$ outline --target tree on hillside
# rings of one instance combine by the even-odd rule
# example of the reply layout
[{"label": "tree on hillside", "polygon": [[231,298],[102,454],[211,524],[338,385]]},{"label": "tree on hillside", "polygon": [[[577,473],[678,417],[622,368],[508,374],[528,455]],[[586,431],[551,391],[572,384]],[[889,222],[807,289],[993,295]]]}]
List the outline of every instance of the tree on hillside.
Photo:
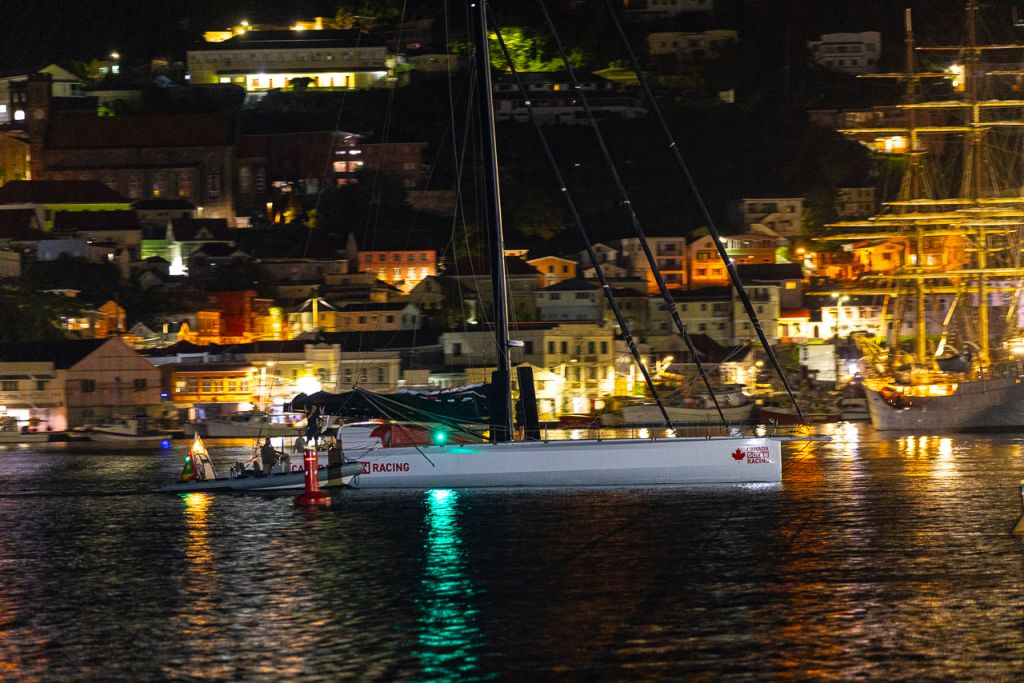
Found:
[{"label": "tree on hillside", "polygon": [[0,343],[39,342],[58,340],[66,337],[62,324],[63,319],[79,316],[87,306],[80,300],[62,295],[35,290],[22,284],[5,284],[0,287]]}]

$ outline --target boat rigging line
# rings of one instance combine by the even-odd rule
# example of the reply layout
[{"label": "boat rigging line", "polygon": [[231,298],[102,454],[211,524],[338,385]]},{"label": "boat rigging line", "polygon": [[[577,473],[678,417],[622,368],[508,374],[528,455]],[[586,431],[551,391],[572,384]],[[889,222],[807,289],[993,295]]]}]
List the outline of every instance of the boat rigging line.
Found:
[{"label": "boat rigging line", "polygon": [[[610,0],[605,0],[606,7],[649,105],[657,120],[675,161],[683,175],[708,229],[719,255],[725,266],[731,281],[742,303],[753,328],[769,360],[780,379],[802,423],[808,423],[777,357],[772,349],[734,263],[729,257],[719,232],[675,139],[668,126],[660,107],[640,66],[636,55],[627,38]],[[566,60],[570,76],[581,100],[588,109],[585,96],[575,79],[574,73]],[[674,305],[670,307],[677,327],[682,324]],[[639,226],[636,216],[629,207],[633,221]],[[659,274],[657,279],[660,286],[664,286]],[[550,27],[550,18],[544,9]],[[649,251],[644,241],[645,252]],[[559,41],[559,51],[563,50]],[[543,0],[539,0],[543,9]]]},{"label": "boat rigging line", "polygon": [[[625,217],[637,236],[662,298],[677,330],[688,349],[723,424],[728,424],[702,363],[698,352],[680,317],[676,304],[667,286],[621,177],[610,154],[596,116],[569,60],[558,32],[543,0],[537,0],[576,95],[586,114],[609,172],[619,193]],[[760,326],[754,318],[752,323],[756,329]],[[748,313],[754,309],[748,305]]]},{"label": "boat rigging line", "polygon": [[[555,176],[559,189],[579,233],[612,312],[617,322],[634,361],[641,371],[645,383],[656,403],[663,417],[667,428],[674,429],[671,420],[647,367],[643,360],[630,330],[628,322],[623,315],[604,271],[603,266],[595,254],[592,241],[557,164],[550,146],[537,118],[531,101],[524,87],[511,55],[502,35],[501,29],[492,7],[490,13],[498,43],[519,91],[523,95],[529,118],[534,128],[548,162]],[[723,421],[725,421],[724,414],[718,409]]]}]

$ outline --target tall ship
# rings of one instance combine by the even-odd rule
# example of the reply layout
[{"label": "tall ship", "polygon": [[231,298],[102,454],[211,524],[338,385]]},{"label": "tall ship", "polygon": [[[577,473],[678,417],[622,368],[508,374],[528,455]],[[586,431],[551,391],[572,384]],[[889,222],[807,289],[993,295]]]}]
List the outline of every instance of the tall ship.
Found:
[{"label": "tall ship", "polygon": [[885,240],[903,249],[898,268],[864,275],[843,293],[881,297],[884,340],[855,337],[861,348],[865,395],[875,429],[912,432],[948,430],[965,431],[1024,427],[1024,347],[1020,306],[1024,276],[1021,260],[1024,231],[1024,156],[1023,44],[1016,42],[981,42],[978,35],[983,16],[977,0],[966,1],[964,42],[960,45],[916,46],[909,8],[905,15],[905,71],[871,76],[897,79],[905,87],[894,125],[841,131],[855,139],[883,141],[887,152],[903,155],[905,169],[897,199],[886,203],[884,212],[867,219],[833,224],[825,239],[842,241]]}]

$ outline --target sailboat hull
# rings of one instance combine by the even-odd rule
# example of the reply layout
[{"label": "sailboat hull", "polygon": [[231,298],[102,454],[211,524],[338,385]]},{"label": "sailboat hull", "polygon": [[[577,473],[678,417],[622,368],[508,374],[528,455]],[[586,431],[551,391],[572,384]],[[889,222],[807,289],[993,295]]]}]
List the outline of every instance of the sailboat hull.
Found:
[{"label": "sailboat hull", "polygon": [[714,437],[697,439],[684,438],[652,440],[629,439],[529,442],[389,448],[370,451],[359,457],[364,469],[351,483],[356,488],[556,487],[732,483],[781,483],[781,442],[770,438]]},{"label": "sailboat hull", "polygon": [[944,431],[974,431],[1019,428],[1024,427],[1024,382],[1018,377],[1011,376],[972,382],[961,382],[952,396],[913,397],[908,405],[896,406],[886,401],[878,390],[865,388],[872,423],[876,430],[889,431],[919,432],[923,430]]}]

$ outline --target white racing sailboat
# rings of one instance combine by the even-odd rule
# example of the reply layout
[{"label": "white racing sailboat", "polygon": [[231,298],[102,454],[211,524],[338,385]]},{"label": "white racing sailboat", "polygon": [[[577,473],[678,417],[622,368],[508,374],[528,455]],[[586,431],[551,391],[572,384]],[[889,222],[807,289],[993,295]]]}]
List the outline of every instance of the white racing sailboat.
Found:
[{"label": "white racing sailboat", "polygon": [[[533,487],[782,482],[782,436],[743,436],[733,429],[728,436],[645,439],[630,438],[553,441],[513,441],[509,348],[516,344],[509,339],[508,301],[503,244],[489,53],[487,47],[487,3],[470,0],[476,45],[475,56],[481,130],[484,138],[484,171],[488,197],[487,222],[490,233],[488,242],[493,290],[497,364],[492,384],[489,443],[438,443],[372,448],[356,455],[361,469],[352,484],[361,488],[397,488],[529,486]],[[745,297],[734,268],[725,260],[739,292]],[[320,412],[319,406],[305,402],[307,411]],[[662,415],[668,427],[672,424],[662,405]],[[293,404],[304,402],[312,397],[299,396]],[[627,340],[639,360],[627,332]],[[593,259],[602,279],[599,263]]]}]

